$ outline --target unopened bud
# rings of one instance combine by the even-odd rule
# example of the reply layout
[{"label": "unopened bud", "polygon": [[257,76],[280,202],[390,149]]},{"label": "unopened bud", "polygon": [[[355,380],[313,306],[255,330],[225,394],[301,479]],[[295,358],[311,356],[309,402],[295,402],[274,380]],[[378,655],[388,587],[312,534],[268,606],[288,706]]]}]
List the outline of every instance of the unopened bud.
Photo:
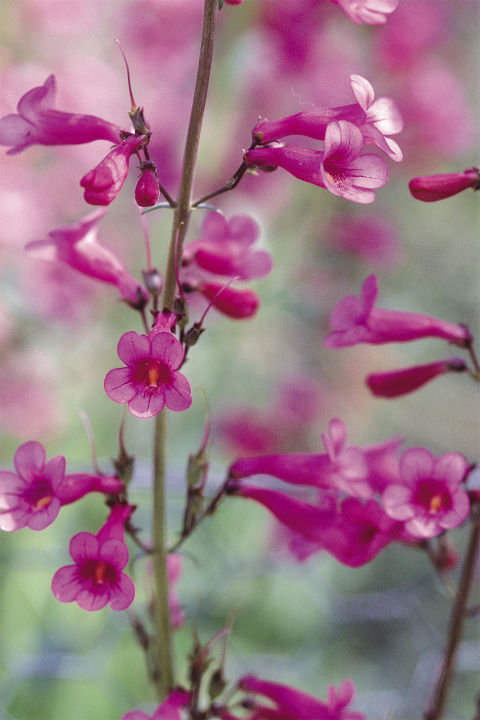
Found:
[{"label": "unopened bud", "polygon": [[209,681],[208,688],[208,693],[211,700],[215,700],[224,690],[226,686],[226,682],[224,677],[222,668],[218,668],[211,676]]},{"label": "unopened bud", "polygon": [[135,199],[137,204],[141,207],[150,207],[156,204],[160,194],[158,182],[155,171],[155,167],[153,163],[145,163],[142,168],[142,172],[137,182],[135,190]]}]

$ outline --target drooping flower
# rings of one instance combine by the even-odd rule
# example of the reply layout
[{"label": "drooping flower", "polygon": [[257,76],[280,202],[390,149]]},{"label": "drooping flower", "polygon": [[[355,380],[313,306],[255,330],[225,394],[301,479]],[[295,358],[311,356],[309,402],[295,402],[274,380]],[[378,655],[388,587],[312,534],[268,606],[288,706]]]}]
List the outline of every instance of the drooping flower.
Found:
[{"label": "drooping flower", "polygon": [[332,0],[334,3],[339,5],[353,22],[357,24],[380,25],[386,23],[388,15],[392,13],[398,6],[399,0]]},{"label": "drooping flower", "polygon": [[326,336],[323,345],[328,348],[338,348],[362,343],[381,344],[391,342],[408,342],[429,337],[441,338],[463,347],[468,346],[472,338],[468,328],[416,313],[383,309],[374,307],[378,294],[378,281],[375,275],[371,275],[365,281],[362,287],[360,299],[352,295],[346,297],[337,304],[330,317],[330,324],[333,331]]},{"label": "drooping flower", "polygon": [[139,150],[147,141],[147,135],[130,135],[108,153],[98,165],[83,176],[80,181],[80,185],[84,188],[84,198],[88,204],[104,206],[110,204],[118,195],[127,177],[131,155]]},{"label": "drooping flower", "polygon": [[402,248],[399,241],[396,230],[390,219],[380,216],[343,213],[334,215],[329,223],[325,239],[330,247],[339,253],[344,253],[359,259],[367,264],[371,268],[376,268],[388,271],[396,267],[402,259]]},{"label": "drooping flower", "polygon": [[35,87],[22,96],[17,106],[18,114],[10,114],[0,119],[0,145],[12,146],[6,154],[16,154],[34,144],[51,145],[64,145],[88,143],[100,139],[107,140],[113,143],[119,143],[121,129],[116,125],[94,116],[90,115],[77,114],[56,110],[54,106],[56,90],[56,83],[54,75],[49,75],[43,86]]},{"label": "drooping flower", "polygon": [[188,704],[190,700],[190,694],[184,691],[178,690],[173,690],[168,696],[158,707],[151,716],[142,711],[135,710],[127,712],[120,720],[181,720],[181,716],[180,709]]},{"label": "drooping flower", "polygon": [[394,161],[401,161],[403,156],[398,144],[387,136],[399,133],[403,127],[403,120],[396,104],[391,98],[381,97],[375,100],[374,89],[368,80],[358,75],[350,75],[351,86],[357,102],[346,106],[316,108],[309,111],[303,111],[276,121],[260,120],[252,131],[252,137],[255,142],[264,144],[279,140],[290,135],[301,135],[320,140],[325,140],[328,125],[333,121],[347,121],[358,127],[366,144],[372,143],[382,150]]},{"label": "drooping flower", "polygon": [[132,580],[122,571],[128,563],[129,555],[128,549],[124,541],[124,525],[132,512],[132,506],[117,504],[112,509],[108,519],[96,535],[86,532],[79,533],[71,539],[69,549],[75,564],[61,567],[55,574],[52,581],[52,593],[61,602],[76,602],[83,610],[92,611],[103,609],[108,603],[113,610],[124,610],[133,602],[135,590]]},{"label": "drooping flower", "polygon": [[468,370],[465,361],[461,358],[453,357],[444,360],[383,373],[375,373],[368,375],[365,382],[373,394],[380,397],[389,398],[399,397],[414,391],[441,375],[451,372],[460,372]]},{"label": "drooping flower", "polygon": [[388,179],[388,168],[383,159],[376,155],[361,154],[364,146],[362,132],[350,122],[342,120],[331,122],[326,126],[324,152],[296,146],[284,146],[277,143],[271,146],[254,148],[244,153],[247,164],[262,167],[281,167],[299,179],[329,190],[333,194],[361,204],[369,204],[375,200],[374,190],[385,185]]},{"label": "drooping flower", "polygon": [[260,679],[252,675],[247,675],[239,680],[239,687],[247,692],[267,698],[274,706],[262,704],[256,698],[252,701],[254,710],[251,720],[290,720],[365,720],[365,715],[349,710],[347,706],[351,703],[355,690],[354,683],[350,680],[344,680],[338,690],[333,686],[329,686],[326,703],[304,692],[283,684]]},{"label": "drooping flower", "polygon": [[146,290],[134,277],[129,274],[118,257],[98,240],[98,226],[107,210],[97,209],[78,222],[56,228],[48,233],[48,239],[36,241],[27,244],[26,248],[27,252],[35,257],[49,261],[61,261],[81,273],[105,283],[116,285],[123,298],[134,307],[142,306],[148,301],[149,296]]},{"label": "drooping flower", "polygon": [[418,447],[407,450],[400,460],[400,473],[399,482],[388,485],[382,495],[382,503],[388,515],[397,520],[405,521],[405,528],[413,536],[419,538],[433,537],[448,529],[461,525],[468,515],[470,506],[468,495],[461,487],[461,483],[467,473],[468,465],[464,457],[457,453],[446,453],[436,458],[426,448]]},{"label": "drooping flower", "polygon": [[414,198],[426,202],[435,202],[455,195],[468,188],[475,190],[480,189],[480,174],[478,168],[473,167],[462,172],[432,175],[415,177],[409,183],[409,189]]},{"label": "drooping flower", "polygon": [[113,369],[106,374],[104,385],[107,395],[117,403],[128,403],[129,411],[136,417],[149,418],[159,413],[165,406],[174,411],[182,411],[188,409],[192,403],[191,390],[188,380],[178,370],[183,361],[184,353],[182,346],[178,339],[169,331],[152,332],[148,335],[140,335],[133,331],[129,331],[120,338],[117,349],[118,355],[126,367]]}]

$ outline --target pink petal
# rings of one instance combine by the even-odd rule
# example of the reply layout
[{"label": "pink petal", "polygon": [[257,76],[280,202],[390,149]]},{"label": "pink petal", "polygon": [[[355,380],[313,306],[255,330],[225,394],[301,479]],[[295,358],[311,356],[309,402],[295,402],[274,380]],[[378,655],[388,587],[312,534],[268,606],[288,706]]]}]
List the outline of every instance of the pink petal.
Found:
[{"label": "pink petal", "polygon": [[386,487],[382,495],[382,504],[387,514],[394,519],[401,521],[407,520],[413,517],[416,511],[412,503],[412,493],[410,488],[403,485],[398,485],[394,484]]},{"label": "pink petal", "polygon": [[104,388],[107,395],[116,402],[123,403],[129,402],[136,395],[139,390],[139,385],[132,380],[132,371],[129,366],[124,368],[118,368],[110,370],[107,374],[104,381]]},{"label": "pink petal", "polygon": [[378,295],[378,278],[372,274],[366,278],[362,286],[361,293],[361,297],[362,303],[366,312],[370,312],[374,305],[377,299]]},{"label": "pink petal", "polygon": [[97,538],[92,534],[88,532],[81,532],[72,537],[69,546],[69,551],[72,558],[77,564],[83,564],[86,560],[97,558],[99,546]]},{"label": "pink petal", "polygon": [[71,565],[67,566],[64,566],[57,570],[52,580],[51,587],[53,593],[57,600],[64,602],[71,602],[75,600],[77,595],[82,589],[82,583],[78,575],[78,570],[77,565]]},{"label": "pink petal", "polygon": [[373,123],[383,135],[389,135],[396,134],[402,131],[404,125],[402,116],[398,107],[393,99],[386,97],[380,97],[369,107],[367,115],[368,120]]},{"label": "pink petal", "polygon": [[110,603],[111,610],[120,611],[124,610],[130,606],[134,599],[135,593],[135,587],[133,582],[126,574],[122,573],[116,586],[112,589]]},{"label": "pink petal", "polygon": [[374,89],[370,82],[361,76],[357,75],[350,75],[351,87],[357,101],[364,111],[366,112],[374,100]]},{"label": "pink petal", "polygon": [[8,505],[3,506],[4,499],[7,495],[11,495],[13,497],[17,497],[17,504],[18,502],[18,494],[22,492],[28,484],[24,479],[9,471],[0,471],[0,507],[11,507],[11,499]]},{"label": "pink petal", "polygon": [[120,540],[115,538],[111,538],[102,543],[98,551],[98,560],[104,561],[104,562],[113,566],[117,571],[121,571],[127,565],[129,558],[129,552],[125,543]]},{"label": "pink petal", "polygon": [[227,218],[219,212],[210,212],[206,217],[202,225],[202,238],[214,241],[221,242],[229,235]]},{"label": "pink petal", "polygon": [[165,403],[168,408],[173,411],[182,411],[187,409],[192,405],[191,388],[189,383],[184,375],[180,373],[176,373],[172,385],[165,389]]},{"label": "pink petal", "polygon": [[127,365],[133,366],[139,361],[150,357],[150,341],[146,335],[140,335],[133,331],[129,331],[120,338],[117,348],[117,353],[120,359]]},{"label": "pink petal", "polygon": [[[136,396],[128,402],[129,411],[136,417],[143,418],[148,418],[158,413],[152,411],[150,404],[152,397],[152,393],[148,392],[149,388],[143,388],[138,392]],[[163,390],[158,390],[155,394],[155,396],[163,398]]]},{"label": "pink petal", "polygon": [[17,450],[14,457],[14,464],[17,471],[20,476],[27,481],[31,481],[43,468],[46,460],[46,454],[42,445],[35,441],[30,441],[20,446]]},{"label": "pink petal", "polygon": [[151,356],[158,360],[162,360],[172,369],[177,369],[182,363],[184,356],[183,347],[177,338],[170,332],[161,332],[154,335],[151,341]]},{"label": "pink petal", "polygon": [[54,497],[43,510],[35,510],[31,515],[27,523],[28,526],[33,530],[39,531],[44,529],[52,523],[56,518],[59,512],[61,506],[58,498]]},{"label": "pink petal", "polygon": [[260,227],[254,219],[246,215],[233,215],[228,222],[228,227],[230,238],[242,246],[248,246],[254,244],[260,234]]},{"label": "pink petal", "polygon": [[361,188],[372,188],[376,189],[385,185],[388,180],[388,167],[383,158],[376,155],[366,154],[358,157],[350,162],[346,171],[354,184],[356,189]]},{"label": "pink petal", "polygon": [[424,538],[434,537],[440,534],[442,530],[437,517],[419,517],[417,516],[406,522],[405,529],[415,537]]},{"label": "pink petal", "polygon": [[16,508],[14,509],[0,513],[0,530],[9,532],[18,530],[26,527],[31,515],[29,511],[24,508]]},{"label": "pink petal", "polygon": [[58,487],[62,482],[65,476],[66,460],[64,456],[55,456],[45,464],[42,474],[45,479],[49,481],[53,491],[56,491]]},{"label": "pink petal", "polygon": [[96,611],[105,607],[109,601],[110,597],[110,589],[107,585],[102,587],[102,592],[93,592],[83,588],[74,599],[81,608],[87,611]]},{"label": "pink petal", "polygon": [[463,479],[468,468],[468,464],[465,458],[461,455],[457,453],[452,452],[450,453],[446,453],[435,460],[433,470],[431,476],[434,479],[443,480],[447,482],[450,486],[459,484]]},{"label": "pink petal", "polygon": [[431,452],[424,448],[418,447],[406,451],[400,459],[400,475],[403,482],[410,487],[414,487],[419,479],[431,477],[434,465],[434,457]]},{"label": "pink petal", "polygon": [[447,529],[451,529],[462,524],[468,516],[470,509],[470,501],[467,493],[460,490],[455,493],[453,500],[453,507],[439,518],[439,523],[442,528]]},{"label": "pink petal", "polygon": [[324,165],[329,160],[343,165],[359,155],[364,145],[363,135],[357,127],[348,121],[341,120],[328,123],[325,134],[324,155]]},{"label": "pink petal", "polygon": [[38,116],[40,111],[49,107],[53,107],[56,93],[56,83],[54,75],[50,75],[45,82],[43,86],[33,88],[22,96],[17,106],[18,113],[23,116],[28,120],[35,124],[39,120]]}]

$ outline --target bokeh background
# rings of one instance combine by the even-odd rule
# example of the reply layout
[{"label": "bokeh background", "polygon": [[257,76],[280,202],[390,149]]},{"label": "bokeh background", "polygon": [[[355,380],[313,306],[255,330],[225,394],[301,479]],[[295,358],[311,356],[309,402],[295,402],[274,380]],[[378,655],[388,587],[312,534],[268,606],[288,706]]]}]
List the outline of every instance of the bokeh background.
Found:
[{"label": "bokeh background", "polygon": [[[378,94],[394,97],[405,118],[405,131],[397,138],[406,156],[401,164],[390,163],[390,181],[371,206],[357,206],[278,172],[246,177],[237,190],[217,199],[225,214],[248,213],[261,225],[261,244],[274,256],[272,275],[252,285],[262,299],[257,317],[240,323],[213,312],[185,370],[195,391],[192,409],[171,418],[169,433],[169,534],[173,541],[181,519],[186,456],[200,445],[206,412],[200,387],[208,400],[212,422],[211,489],[222,480],[226,466],[242,452],[321,450],[321,437],[333,416],[344,419],[350,441],[365,445],[400,433],[407,447],[426,445],[435,455],[454,450],[476,462],[479,442],[478,389],[467,376],[447,376],[409,396],[393,401],[372,398],[363,383],[366,373],[443,358],[451,352],[440,341],[428,340],[403,346],[359,346],[335,352],[322,348],[331,309],[344,295],[357,292],[368,273],[380,276],[380,306],[419,312],[467,325],[479,335],[478,209],[471,191],[434,205],[417,202],[408,193],[408,180],[415,175],[461,170],[478,162],[478,1],[402,0],[384,27],[357,26],[329,0],[244,0],[243,6],[225,6],[221,13],[197,181],[197,196],[223,184],[239,164],[257,117],[275,118],[314,107],[352,103],[349,74],[367,76]],[[295,685],[324,699],[327,686],[352,677],[357,687],[355,707],[372,719],[415,720],[421,717],[442,650],[451,603],[424,555],[393,545],[362,569],[351,570],[323,553],[299,564],[281,550],[277,531],[263,509],[233,498],[185,544],[179,595],[189,623],[176,633],[176,656],[182,673],[194,624],[205,642],[223,626],[232,610],[237,612],[227,663],[228,678],[247,672]],[[0,464],[9,469],[19,442],[35,439],[45,443],[48,455],[65,454],[70,472],[90,468],[89,450],[79,411],[89,414],[103,471],[117,453],[122,409],[103,394],[104,373],[117,365],[116,344],[123,331],[141,329],[136,314],[118,301],[115,292],[60,266],[27,258],[23,245],[87,214],[78,179],[104,156],[104,143],[75,147],[34,147],[17,156],[0,158]],[[13,113],[21,95],[53,73],[57,76],[59,109],[94,114],[127,127],[129,102],[123,62],[113,39],[118,36],[129,59],[136,102],[142,105],[153,132],[152,146],[162,183],[175,195],[194,78],[202,10],[201,0],[2,0],[0,35],[0,114]],[[0,537],[0,718],[7,720],[115,720],[130,708],[154,708],[154,698],[146,683],[142,654],[132,637],[126,616],[105,610],[92,614],[56,602],[50,592],[51,575],[68,560],[68,538],[82,530],[97,531],[106,513],[97,497],[63,509],[56,523],[41,533],[26,530]],[[100,237],[137,277],[145,263],[142,229],[133,199],[134,171],[101,225]],[[453,720],[472,718],[480,664],[475,618],[468,620],[447,718]],[[126,448],[137,458],[131,495],[139,507],[135,521],[148,535],[151,422],[127,419]],[[164,267],[171,219],[169,210],[160,210],[147,218],[156,266]],[[140,613],[144,599],[144,561],[131,546]],[[198,238],[205,211],[198,210],[192,219],[190,239]],[[451,534],[461,552],[467,538],[461,529]]]}]

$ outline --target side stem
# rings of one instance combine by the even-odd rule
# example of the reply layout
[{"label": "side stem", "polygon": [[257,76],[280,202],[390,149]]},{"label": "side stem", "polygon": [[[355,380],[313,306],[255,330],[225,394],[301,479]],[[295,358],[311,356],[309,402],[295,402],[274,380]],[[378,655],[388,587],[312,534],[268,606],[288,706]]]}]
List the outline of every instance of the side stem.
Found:
[{"label": "side stem", "polygon": [[218,5],[218,0],[205,0],[200,55],[190,118],[184,154],[183,168],[177,204],[174,215],[167,270],[164,289],[163,304],[172,309],[174,304],[176,285],[176,275],[175,271],[176,259],[181,257],[184,242],[192,209],[191,202],[201,129],[205,107],[212,62],[216,13]]},{"label": "side stem", "polygon": [[174,684],[174,672],[172,646],[170,613],[168,599],[168,584],[166,538],[165,448],[166,442],[166,412],[161,412],[155,419],[153,458],[154,475],[153,480],[153,513],[152,524],[154,591],[154,628],[152,648],[152,675],[159,701],[164,699]]},{"label": "side stem", "polygon": [[441,669],[429,710],[425,714],[424,720],[441,720],[443,715],[452,678],[456,653],[461,637],[465,619],[469,593],[474,575],[476,561],[480,543],[480,509],[474,504],[472,511],[472,528],[468,546],[463,566],[458,590],[450,621],[447,645]]}]

